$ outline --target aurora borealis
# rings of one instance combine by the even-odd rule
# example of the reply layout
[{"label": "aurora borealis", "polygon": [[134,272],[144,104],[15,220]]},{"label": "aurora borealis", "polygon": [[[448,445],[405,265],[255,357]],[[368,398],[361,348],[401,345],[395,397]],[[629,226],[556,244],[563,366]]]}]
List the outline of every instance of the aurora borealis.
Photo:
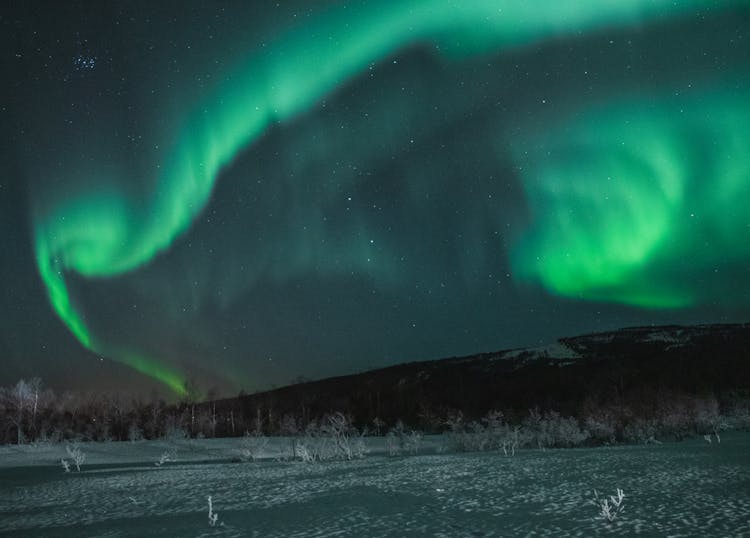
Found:
[{"label": "aurora borealis", "polygon": [[[707,302],[746,302],[748,296],[736,295],[737,282],[722,273],[728,269],[737,276],[747,272],[750,255],[749,214],[746,201],[750,199],[750,161],[745,150],[750,116],[750,102],[739,91],[710,92],[703,90],[688,91],[681,97],[656,96],[631,102],[608,104],[558,126],[546,126],[544,132],[528,143],[532,150],[520,157],[531,203],[540,216],[516,248],[515,269],[521,277],[537,279],[553,292],[565,295],[657,308],[679,308]],[[744,79],[736,87],[746,87]]]},{"label": "aurora borealis", "polygon": [[[81,345],[100,358],[122,363],[179,393],[184,379],[192,376],[227,390],[262,387],[298,376],[331,375],[389,363],[525,345],[567,333],[628,324],[745,319],[750,301],[750,160],[747,156],[748,8],[746,2],[586,1],[564,4],[474,1],[457,4],[423,1],[207,8],[195,4],[177,14],[177,6],[58,7],[44,12],[31,6],[3,19],[15,61],[8,108],[8,174],[24,204],[13,204],[29,234],[12,233],[33,255],[34,276],[45,285],[13,323],[54,313],[68,331],[49,331],[71,357]],[[8,328],[2,338],[21,371],[25,357],[48,361]],[[24,272],[22,257],[7,272]],[[5,296],[18,301],[16,287]]]}]

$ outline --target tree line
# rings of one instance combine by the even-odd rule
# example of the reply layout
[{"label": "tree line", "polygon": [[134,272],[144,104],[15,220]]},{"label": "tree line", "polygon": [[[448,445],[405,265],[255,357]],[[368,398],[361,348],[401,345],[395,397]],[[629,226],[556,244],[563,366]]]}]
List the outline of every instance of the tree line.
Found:
[{"label": "tree line", "polygon": [[561,447],[618,443],[639,443],[681,439],[698,435],[716,435],[727,429],[750,429],[750,397],[740,392],[689,394],[678,390],[658,391],[646,389],[612,398],[587,398],[571,413],[564,415],[550,405],[528,409],[486,409],[481,413],[469,412],[454,405],[430,408],[411,402],[404,409],[419,408],[420,412],[380,417],[361,409],[331,409],[316,414],[303,407],[295,411],[273,399],[250,396],[199,402],[194,384],[188,386],[187,397],[176,403],[168,403],[157,396],[146,399],[122,393],[54,391],[36,377],[0,389],[0,444],[18,444],[72,440],[99,441],[137,441],[142,439],[232,437],[241,437],[249,432],[257,436],[298,436],[338,412],[345,414],[349,422],[361,432],[370,435],[404,437],[405,432],[446,433],[457,450],[481,450],[489,446],[510,448],[518,446]]}]

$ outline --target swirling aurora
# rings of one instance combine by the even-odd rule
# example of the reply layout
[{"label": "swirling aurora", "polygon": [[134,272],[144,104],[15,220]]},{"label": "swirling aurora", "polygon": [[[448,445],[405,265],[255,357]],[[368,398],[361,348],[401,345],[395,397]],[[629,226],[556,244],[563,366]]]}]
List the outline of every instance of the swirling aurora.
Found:
[{"label": "swirling aurora", "polygon": [[[542,10],[528,2],[467,1],[456,4],[425,0],[352,5],[324,10],[254,50],[243,53],[228,75],[210,87],[189,107],[175,132],[168,132],[154,156],[159,168],[143,196],[128,187],[128,170],[88,169],[90,177],[36,203],[32,189],[33,239],[37,266],[53,309],[82,346],[158,380],[178,394],[183,393],[184,372],[172,363],[110,343],[93,332],[67,283],[71,274],[94,280],[110,279],[145,267],[187,233],[206,206],[224,171],[275,124],[288,122],[318,106],[324,99],[377,63],[391,58],[404,48],[425,42],[451,63],[572,36],[633,27],[692,15],[696,11],[726,9],[743,2],[620,0],[551,3]],[[509,149],[528,203],[531,220],[510,246],[510,264],[515,282],[539,285],[556,296],[657,309],[679,309],[712,302],[748,303],[747,288],[724,278],[717,268],[744,271],[750,259],[750,159],[746,150],[750,108],[744,64],[730,73],[713,74],[677,97],[671,89],[607,96],[553,115],[543,126],[522,125],[519,132],[502,134],[500,145]]]}]

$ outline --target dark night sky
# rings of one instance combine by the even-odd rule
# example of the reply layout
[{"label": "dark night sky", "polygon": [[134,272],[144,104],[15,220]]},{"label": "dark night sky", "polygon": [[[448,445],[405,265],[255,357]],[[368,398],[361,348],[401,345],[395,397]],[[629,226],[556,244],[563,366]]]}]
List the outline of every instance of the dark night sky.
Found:
[{"label": "dark night sky", "polygon": [[574,9],[551,1],[544,11],[511,1],[499,15],[496,2],[470,1],[460,8],[425,0],[347,5],[272,3],[133,2],[10,3],[1,8],[3,96],[1,109],[0,222],[4,246],[0,269],[0,384],[36,374],[52,387],[146,390],[178,386],[188,376],[228,393],[286,383],[299,376],[318,378],[403,362],[547,343],[559,336],[644,324],[747,321],[750,304],[750,168],[747,128],[750,123],[750,11],[745,2],[579,2]]}]

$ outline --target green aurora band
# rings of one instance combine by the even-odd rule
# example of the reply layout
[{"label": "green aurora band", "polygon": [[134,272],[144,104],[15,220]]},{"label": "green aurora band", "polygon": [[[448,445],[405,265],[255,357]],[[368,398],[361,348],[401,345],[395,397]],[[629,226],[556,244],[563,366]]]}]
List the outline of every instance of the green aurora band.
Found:
[{"label": "green aurora band", "polygon": [[[176,136],[162,146],[169,147],[145,205],[102,179],[111,189],[70,193],[52,208],[34,213],[35,256],[53,308],[82,345],[161,381],[178,393],[183,389],[179,372],[148,358],[109,348],[93,336],[69,292],[64,274],[74,272],[87,277],[112,277],[145,265],[187,230],[208,201],[217,177],[239,152],[259,138],[272,122],[290,120],[363,70],[408,45],[432,41],[443,54],[459,56],[526,45],[536,41],[609,27],[621,27],[691,13],[698,8],[715,9],[717,3],[707,0],[582,0],[539,5],[524,1],[470,0],[456,3],[434,0],[349,5],[325,12],[238,63],[230,77],[194,106]],[[630,245],[617,225],[597,236],[576,236],[577,223],[566,223],[565,240],[573,245],[560,251],[548,248],[550,227],[559,225],[561,217],[546,217],[516,255],[520,273],[539,280],[555,292],[653,306],[683,306],[695,300],[681,287],[659,288],[663,282],[647,283],[652,271],[636,266],[654,261],[654,249],[667,232],[674,214],[673,197],[684,196],[671,139],[681,134],[669,127],[668,114],[647,121],[659,128],[648,135],[655,159],[645,164],[669,175],[657,181],[664,199],[647,202],[659,220],[652,225],[644,223],[634,203],[627,206],[627,223],[637,225],[637,244]],[[616,163],[619,183],[643,200],[651,186],[639,172],[632,180],[626,159],[599,153],[591,165],[597,172]],[[572,172],[578,177],[587,171],[558,158],[539,164],[538,174],[564,182],[563,173]],[[532,204],[555,205],[556,201],[531,189]],[[615,142],[607,126],[611,119],[605,114],[593,121]],[[531,264],[536,248],[544,255],[544,263]],[[579,258],[557,268],[563,255]],[[586,265],[583,280],[578,283],[574,272]],[[578,181],[574,181],[568,194],[573,195]],[[618,246],[608,250],[610,240]],[[722,121],[713,127],[724,129]]]},{"label": "green aurora band", "polygon": [[[611,103],[562,121],[513,144],[533,214],[533,225],[511,253],[515,278],[541,282],[548,290],[563,296],[621,303],[650,308],[681,308],[721,298],[724,303],[748,301],[737,289],[738,282],[725,274],[727,269],[741,272],[750,258],[750,166],[747,127],[750,123],[750,104],[744,91],[699,93]],[[723,87],[747,88],[747,82],[736,85],[726,83]]]}]

